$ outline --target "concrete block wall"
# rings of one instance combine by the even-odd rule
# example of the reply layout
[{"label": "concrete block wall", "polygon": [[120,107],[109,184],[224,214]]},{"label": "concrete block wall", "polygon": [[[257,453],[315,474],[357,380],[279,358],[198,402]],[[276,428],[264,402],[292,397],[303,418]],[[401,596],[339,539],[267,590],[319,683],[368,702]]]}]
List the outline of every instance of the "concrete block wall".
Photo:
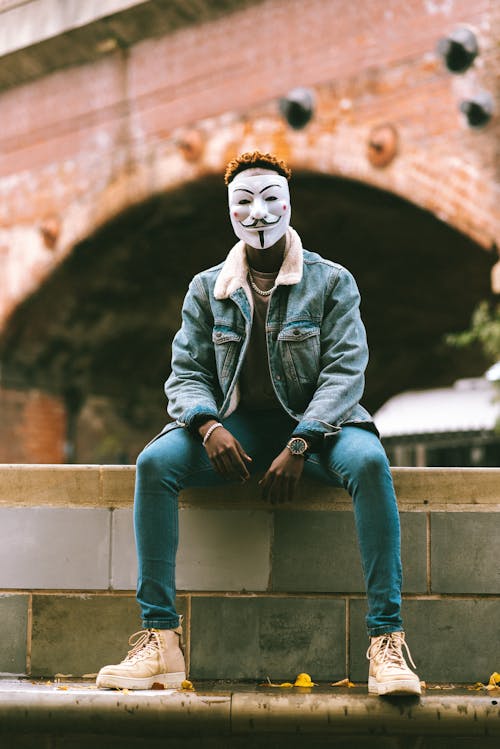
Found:
[{"label": "concrete block wall", "polygon": [[[273,509],[261,502],[255,482],[243,486],[185,491],[180,498],[180,544],[178,556],[178,609],[185,617],[186,645],[193,679],[287,679],[304,670],[318,680],[367,680],[365,615],[366,601],[350,500],[347,493],[305,481],[295,503]],[[0,466],[0,615],[5,634],[0,645],[0,673],[50,676],[61,673],[77,676],[95,673],[102,664],[120,660],[126,654],[128,637],[142,627],[135,597],[136,562],[132,525],[133,467],[109,466]],[[500,614],[500,569],[497,550],[500,525],[500,469],[399,469],[393,469],[401,512],[404,577],[404,617],[408,640],[422,680],[457,683],[483,681],[498,667],[498,622]]]}]

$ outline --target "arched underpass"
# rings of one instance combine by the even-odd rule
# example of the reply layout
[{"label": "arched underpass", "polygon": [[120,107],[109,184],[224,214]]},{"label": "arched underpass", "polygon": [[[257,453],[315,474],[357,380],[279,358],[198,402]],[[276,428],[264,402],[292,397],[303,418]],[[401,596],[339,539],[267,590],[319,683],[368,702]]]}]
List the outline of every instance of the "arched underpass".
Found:
[{"label": "arched underpass", "polygon": [[[226,211],[226,191],[220,177],[208,176],[130,208],[79,245],[43,286],[14,312],[0,340],[4,386],[38,388],[63,396],[69,413],[68,438],[77,445],[76,458],[79,462],[132,461],[145,440],[165,422],[162,384],[169,371],[170,343],[180,321],[180,306],[190,278],[197,271],[221,261],[235,241]],[[432,215],[395,196],[358,183],[315,174],[295,173],[292,184],[292,223],[302,236],[304,246],[347,266],[356,276],[362,295],[362,313],[368,333],[371,354],[364,404],[372,411],[400,390],[449,384],[459,377],[481,374],[487,365],[478,352],[456,352],[443,345],[443,334],[466,327],[477,301],[490,296],[489,275],[494,258]]]}]

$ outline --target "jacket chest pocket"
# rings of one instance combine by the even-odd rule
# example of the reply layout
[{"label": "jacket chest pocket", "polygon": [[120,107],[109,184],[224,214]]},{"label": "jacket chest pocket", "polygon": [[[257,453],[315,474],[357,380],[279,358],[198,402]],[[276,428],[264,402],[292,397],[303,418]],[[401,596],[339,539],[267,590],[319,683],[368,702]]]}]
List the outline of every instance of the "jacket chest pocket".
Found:
[{"label": "jacket chest pocket", "polygon": [[287,326],[280,332],[277,339],[286,373],[290,377],[303,384],[311,384],[315,383],[319,374],[320,354],[320,326],[310,323],[296,323]]},{"label": "jacket chest pocket", "polygon": [[239,353],[243,336],[235,331],[222,327],[214,327],[212,334],[212,340],[214,347],[217,371],[220,380],[224,380],[231,376],[234,371]]}]

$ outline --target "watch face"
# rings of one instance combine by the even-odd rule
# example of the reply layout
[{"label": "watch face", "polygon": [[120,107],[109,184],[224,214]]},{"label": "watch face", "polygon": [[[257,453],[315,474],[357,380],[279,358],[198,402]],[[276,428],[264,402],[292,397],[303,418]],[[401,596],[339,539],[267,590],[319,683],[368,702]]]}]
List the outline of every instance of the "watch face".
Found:
[{"label": "watch face", "polygon": [[294,455],[301,455],[305,453],[307,449],[307,444],[305,440],[299,437],[290,440],[287,446]]}]

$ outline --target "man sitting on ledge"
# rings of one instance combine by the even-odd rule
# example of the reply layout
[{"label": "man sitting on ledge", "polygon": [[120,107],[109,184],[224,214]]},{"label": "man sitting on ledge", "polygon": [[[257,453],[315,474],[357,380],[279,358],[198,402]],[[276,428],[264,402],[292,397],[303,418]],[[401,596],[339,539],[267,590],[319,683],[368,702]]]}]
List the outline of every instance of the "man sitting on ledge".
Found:
[{"label": "man sitting on ledge", "polygon": [[259,473],[263,499],[274,504],[291,501],[302,472],[332,486],[345,488],[351,494],[368,598],[369,692],[377,694],[420,694],[419,678],[404,661],[403,648],[408,652],[401,617],[401,572],[399,515],[388,461],[369,413],[360,404],[368,355],[365,331],[359,315],[359,294],[353,277],[345,268],[303,248],[300,237],[289,225],[291,210],[288,184],[291,174],[287,165],[270,154],[245,153],[228,164],[225,177],[232,225],[238,240],[224,262],[193,277],[183,306],[182,325],[172,345],[172,372],[165,385],[169,414],[174,418],[138,457],[134,515],[139,571],[137,597],[145,627],[122,663],[103,667],[97,678],[98,687],[148,689],[156,682],[176,688],[185,677],[180,620],[175,608],[175,563],[178,539],[178,493],[186,487],[218,485],[228,480],[246,481],[252,473]]}]

